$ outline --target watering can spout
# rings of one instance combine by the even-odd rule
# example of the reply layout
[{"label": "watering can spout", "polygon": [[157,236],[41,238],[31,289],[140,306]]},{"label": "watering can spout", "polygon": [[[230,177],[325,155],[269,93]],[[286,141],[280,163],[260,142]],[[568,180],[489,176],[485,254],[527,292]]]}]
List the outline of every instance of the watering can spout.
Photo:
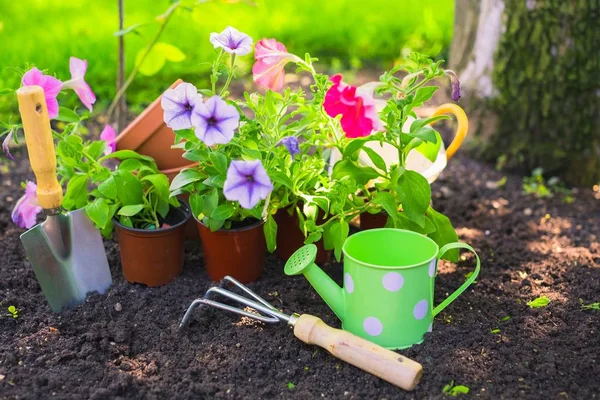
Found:
[{"label": "watering can spout", "polygon": [[303,274],[316,291],[341,321],[344,317],[344,300],[343,289],[336,283],[318,266],[314,262],[317,251],[315,244],[310,244],[304,246],[295,252],[286,263],[285,268],[286,275],[294,275]]}]

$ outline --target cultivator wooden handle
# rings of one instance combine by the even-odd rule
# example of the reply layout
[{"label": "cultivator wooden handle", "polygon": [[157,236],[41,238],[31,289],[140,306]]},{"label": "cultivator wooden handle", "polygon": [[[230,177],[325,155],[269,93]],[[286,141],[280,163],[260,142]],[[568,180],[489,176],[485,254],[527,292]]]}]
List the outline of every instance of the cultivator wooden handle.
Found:
[{"label": "cultivator wooden handle", "polygon": [[37,180],[37,196],[40,206],[46,210],[58,210],[62,203],[63,196],[62,189],[57,179],[56,170],[56,157],[48,113],[43,89],[39,86],[26,86],[17,90],[17,96],[30,162]]},{"label": "cultivator wooden handle", "polygon": [[446,103],[436,108],[431,116],[437,116],[447,114],[453,114],[457,120],[458,126],[454,137],[446,151],[446,157],[449,161],[451,158],[461,146],[468,132],[468,119],[463,109],[458,105],[451,103]]},{"label": "cultivator wooden handle", "polygon": [[294,333],[297,338],[308,344],[315,344],[325,349],[336,357],[380,378],[405,390],[413,390],[419,382],[422,375],[422,367],[419,363],[345,331],[333,328],[324,323],[320,318],[303,313],[294,323]]}]

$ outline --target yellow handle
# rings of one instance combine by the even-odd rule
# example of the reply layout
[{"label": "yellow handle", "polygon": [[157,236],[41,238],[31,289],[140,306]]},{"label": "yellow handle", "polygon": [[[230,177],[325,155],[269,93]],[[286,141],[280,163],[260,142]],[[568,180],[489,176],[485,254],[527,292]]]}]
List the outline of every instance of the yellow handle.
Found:
[{"label": "yellow handle", "polygon": [[304,314],[299,317],[294,326],[294,333],[297,338],[308,344],[315,344],[325,349],[338,358],[405,390],[413,390],[419,382],[422,375],[422,367],[419,363],[345,331],[333,328],[324,323],[321,319],[311,315]]},{"label": "yellow handle", "polygon": [[468,130],[468,119],[463,109],[458,105],[451,103],[446,103],[436,108],[432,115],[433,116],[437,116],[447,114],[453,114],[457,120],[458,126],[454,138],[446,151],[447,160],[449,160],[456,152],[460,147],[466,137]]},{"label": "yellow handle", "polygon": [[60,207],[63,199],[62,188],[57,180],[56,171],[56,159],[50,123],[43,89],[39,86],[26,86],[17,90],[17,97],[31,166],[36,177],[38,202],[43,209],[56,209]]}]

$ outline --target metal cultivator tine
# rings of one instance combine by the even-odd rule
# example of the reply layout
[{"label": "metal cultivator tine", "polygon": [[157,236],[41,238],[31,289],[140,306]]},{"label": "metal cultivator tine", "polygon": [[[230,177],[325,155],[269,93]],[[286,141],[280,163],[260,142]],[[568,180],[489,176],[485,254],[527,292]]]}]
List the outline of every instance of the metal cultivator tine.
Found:
[{"label": "metal cultivator tine", "polygon": [[[207,305],[261,321],[267,323],[276,323],[282,321],[289,321],[289,316],[280,312],[267,302],[238,281],[231,277],[225,276],[218,286],[209,288],[203,298],[194,300],[188,308],[178,328],[182,329],[188,322],[194,310],[202,304]],[[259,312],[252,312],[222,303],[211,299],[212,294],[221,295],[243,305],[250,307]],[[228,281],[242,290],[246,294],[257,301],[252,300],[223,288]]]}]

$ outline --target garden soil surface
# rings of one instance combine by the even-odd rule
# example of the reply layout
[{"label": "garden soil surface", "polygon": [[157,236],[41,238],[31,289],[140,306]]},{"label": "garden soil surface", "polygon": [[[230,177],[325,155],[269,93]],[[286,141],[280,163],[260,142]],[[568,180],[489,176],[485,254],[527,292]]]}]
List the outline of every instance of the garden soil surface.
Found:
[{"label": "garden soil surface", "polygon": [[[467,397],[496,398],[600,399],[600,311],[582,309],[580,303],[600,302],[600,194],[589,189],[577,190],[573,204],[566,204],[560,195],[543,200],[521,194],[521,177],[498,172],[492,167],[461,156],[453,159],[442,177],[433,185],[434,205],[451,218],[462,240],[472,244],[482,258],[482,271],[476,283],[435,319],[434,327],[423,343],[401,353],[421,363],[425,371],[421,382],[413,392],[406,392],[338,360],[322,349],[299,342],[287,325],[266,325],[224,312],[203,310],[196,312],[188,329],[179,333],[177,326],[191,300],[201,296],[212,284],[206,276],[200,243],[187,242],[184,273],[171,284],[157,289],[126,283],[121,272],[118,243],[105,241],[114,283],[107,295],[90,295],[84,304],[59,314],[52,313],[42,294],[18,237],[24,231],[11,224],[10,212],[21,192],[19,183],[32,177],[24,150],[16,150],[17,162],[10,162],[0,184],[0,302],[0,399],[78,399],[273,398],[406,399],[443,398],[442,388],[452,381],[471,388]],[[270,256],[261,279],[249,286],[283,311],[315,314],[337,328],[340,322],[302,276],[288,277],[283,274],[283,263]],[[461,284],[473,265],[473,256],[466,252],[460,265],[442,263],[436,283],[435,300],[439,302]],[[552,301],[544,308],[530,308],[526,303],[540,296],[546,296]],[[342,265],[333,262],[325,270],[341,284]],[[6,314],[9,305],[18,307],[18,319]],[[505,175],[509,178],[506,185],[495,184]]]}]

